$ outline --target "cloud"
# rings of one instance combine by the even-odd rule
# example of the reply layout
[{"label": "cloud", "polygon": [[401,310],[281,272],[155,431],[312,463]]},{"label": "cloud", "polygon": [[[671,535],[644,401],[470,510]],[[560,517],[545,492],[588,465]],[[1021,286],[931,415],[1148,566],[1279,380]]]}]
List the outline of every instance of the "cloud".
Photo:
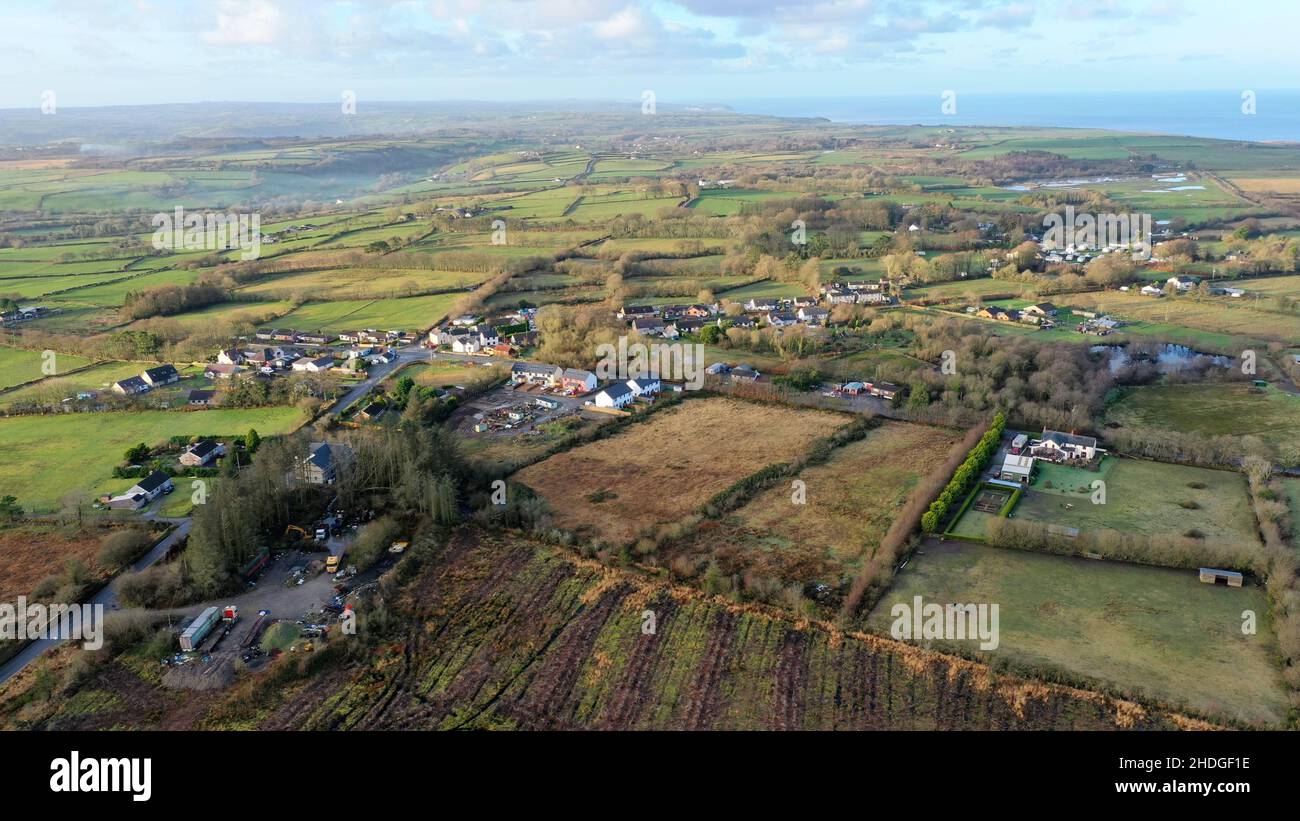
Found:
[{"label": "cloud", "polygon": [[217,4],[215,27],[202,33],[202,39],[212,45],[222,46],[245,45],[272,46],[282,42],[288,30],[288,17],[280,7],[270,0],[222,0]]}]

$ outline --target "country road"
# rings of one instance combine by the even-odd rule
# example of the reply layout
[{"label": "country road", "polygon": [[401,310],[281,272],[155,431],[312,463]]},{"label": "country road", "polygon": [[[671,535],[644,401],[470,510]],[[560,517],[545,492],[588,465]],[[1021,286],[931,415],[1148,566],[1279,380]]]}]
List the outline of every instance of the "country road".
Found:
[{"label": "country road", "polygon": [[[148,516],[150,520],[170,522],[178,526],[130,568],[129,573],[137,573],[151,566],[164,556],[171,547],[188,535],[191,527],[190,518],[172,519]],[[65,639],[59,638],[50,638],[33,641],[20,652],[0,667],[0,684],[2,684],[33,661]],[[114,582],[110,582],[86,603],[93,605],[101,605],[105,614],[119,609]]]}]

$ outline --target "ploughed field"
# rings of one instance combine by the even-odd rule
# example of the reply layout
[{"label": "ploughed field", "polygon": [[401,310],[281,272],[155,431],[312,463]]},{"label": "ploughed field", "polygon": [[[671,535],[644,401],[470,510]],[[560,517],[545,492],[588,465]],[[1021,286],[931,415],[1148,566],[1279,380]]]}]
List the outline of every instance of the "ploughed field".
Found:
[{"label": "ploughed field", "polygon": [[558,454],[520,471],[512,478],[539,493],[550,506],[556,526],[577,534],[623,544],[634,539],[647,527],[680,520],[694,512],[716,494],[766,466],[790,461],[805,452],[811,443],[847,423],[848,417],[833,413],[752,403],[726,398],[691,399],[611,436]]}]

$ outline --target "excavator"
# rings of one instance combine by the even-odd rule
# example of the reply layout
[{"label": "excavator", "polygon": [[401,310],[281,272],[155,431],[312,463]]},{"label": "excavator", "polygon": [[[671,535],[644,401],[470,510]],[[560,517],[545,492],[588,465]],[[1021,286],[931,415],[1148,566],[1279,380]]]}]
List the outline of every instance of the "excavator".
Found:
[{"label": "excavator", "polygon": [[[285,529],[282,539],[290,541],[295,541],[299,540],[306,541],[310,541],[312,536],[303,528],[296,525],[290,524]],[[291,534],[298,534],[296,535],[291,538]]]}]

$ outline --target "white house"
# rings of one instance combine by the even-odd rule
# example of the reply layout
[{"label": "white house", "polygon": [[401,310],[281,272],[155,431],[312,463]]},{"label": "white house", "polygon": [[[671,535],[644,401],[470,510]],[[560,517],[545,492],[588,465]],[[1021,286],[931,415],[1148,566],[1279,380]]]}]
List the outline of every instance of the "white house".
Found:
[{"label": "white house", "polygon": [[483,345],[479,336],[469,335],[456,338],[452,343],[452,349],[454,352],[467,354],[475,354],[482,350]]},{"label": "white house", "polygon": [[1045,429],[1039,442],[1033,446],[1032,451],[1035,456],[1045,456],[1049,458],[1068,460],[1092,460],[1098,452],[1104,450],[1097,447],[1097,441],[1094,437],[1078,435]]},{"label": "white house", "polygon": [[644,395],[652,395],[661,391],[661,383],[658,378],[646,376],[646,377],[631,379],[627,380],[626,384],[632,391],[635,397],[640,397]]},{"label": "white house", "polygon": [[633,401],[635,397],[632,388],[625,382],[615,382],[600,391],[594,396],[594,403],[597,407],[614,408],[622,408]]}]

